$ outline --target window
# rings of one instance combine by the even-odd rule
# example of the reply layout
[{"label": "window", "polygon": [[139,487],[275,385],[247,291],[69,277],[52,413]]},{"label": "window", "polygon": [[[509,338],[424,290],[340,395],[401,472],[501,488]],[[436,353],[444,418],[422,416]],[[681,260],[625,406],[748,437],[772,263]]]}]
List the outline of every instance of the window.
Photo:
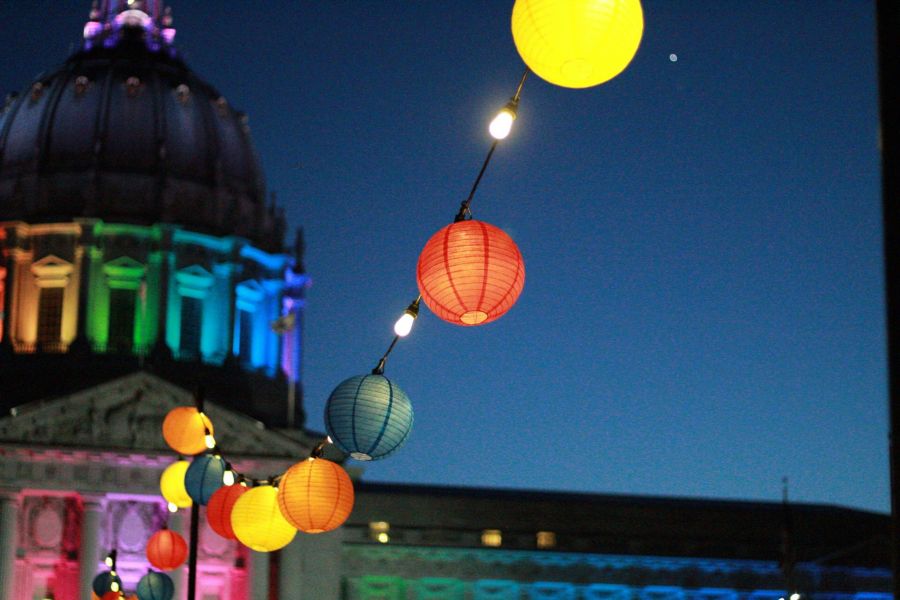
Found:
[{"label": "window", "polygon": [[492,529],[487,529],[482,531],[481,540],[482,546],[495,547],[500,547],[502,543],[502,534],[500,530]]},{"label": "window", "polygon": [[38,316],[37,339],[38,344],[44,346],[52,346],[60,344],[61,338],[61,326],[63,302],[64,288],[60,287],[40,288]]},{"label": "window", "polygon": [[554,532],[546,531],[539,531],[536,535],[536,544],[539,549],[543,549],[552,548],[556,546],[556,537]]},{"label": "window", "polygon": [[247,363],[251,362],[253,322],[253,313],[246,310],[238,310],[239,330],[238,329],[239,340],[239,355],[242,361]]},{"label": "window", "polygon": [[136,295],[134,290],[112,288],[110,292],[110,309],[108,350],[119,352],[128,352],[132,350],[134,327]]},{"label": "window", "polygon": [[202,319],[202,299],[185,296],[182,296],[181,303],[180,344],[179,348],[181,357],[188,358],[200,358],[200,346]]},{"label": "window", "polygon": [[389,534],[390,528],[389,522],[379,521],[377,522],[369,522],[369,528],[370,536],[372,539],[381,543],[387,543],[391,540]]}]

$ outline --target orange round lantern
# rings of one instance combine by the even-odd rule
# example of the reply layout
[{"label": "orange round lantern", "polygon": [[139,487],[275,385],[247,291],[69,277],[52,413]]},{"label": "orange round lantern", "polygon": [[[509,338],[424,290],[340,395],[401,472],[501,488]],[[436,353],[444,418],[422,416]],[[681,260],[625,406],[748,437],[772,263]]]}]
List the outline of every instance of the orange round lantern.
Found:
[{"label": "orange round lantern", "polygon": [[146,555],[150,563],[159,570],[171,570],[177,568],[186,560],[188,551],[187,544],[181,535],[176,532],[167,529],[163,529],[153,534],[147,544]]},{"label": "orange round lantern", "polygon": [[117,591],[109,591],[104,594],[101,598],[101,600],[122,600],[124,597],[121,592]]},{"label": "orange round lantern", "polygon": [[427,243],[420,255],[417,266],[417,280],[419,289],[426,304],[439,318],[454,324],[468,326],[488,323],[502,316],[513,306],[525,285],[525,268],[521,253],[513,241],[503,230],[482,221],[467,220],[455,222],[435,233]]},{"label": "orange round lantern", "polygon": [[286,471],[281,480],[278,490],[278,502],[282,514],[295,528],[307,533],[321,533],[335,529],[344,523],[352,511],[354,500],[354,490],[350,478],[340,465],[322,458],[310,458],[294,465]]},{"label": "orange round lantern", "polygon": [[166,442],[173,450],[184,455],[195,455],[207,450],[206,434],[213,435],[213,425],[206,415],[198,411],[196,407],[182,406],[171,410],[166,416],[163,423],[163,436]]},{"label": "orange round lantern", "polygon": [[213,493],[207,505],[206,515],[210,527],[219,535],[227,539],[237,539],[231,524],[231,516],[234,505],[240,496],[246,492],[248,488],[243,485],[237,484],[238,485],[225,486],[221,487]]}]

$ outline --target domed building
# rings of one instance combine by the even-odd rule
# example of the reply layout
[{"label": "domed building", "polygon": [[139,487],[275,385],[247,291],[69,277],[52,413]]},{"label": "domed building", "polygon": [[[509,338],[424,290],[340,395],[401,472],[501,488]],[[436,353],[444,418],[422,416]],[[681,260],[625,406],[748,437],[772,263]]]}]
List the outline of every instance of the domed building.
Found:
[{"label": "domed building", "polygon": [[[285,221],[282,212],[266,200],[264,179],[252,143],[246,115],[231,107],[225,97],[191,71],[175,51],[171,14],[158,2],[105,2],[94,8],[84,30],[84,44],[64,64],[36,78],[19,95],[10,95],[0,115],[0,240],[4,260],[0,269],[0,400],[4,407],[104,380],[149,362],[160,375],[177,382],[212,385],[220,398],[271,425],[293,425],[302,423],[299,399],[300,331],[304,288],[308,281],[302,267],[302,240],[288,253],[283,246]],[[94,381],[79,368],[90,354]],[[54,372],[52,380],[31,375]]]},{"label": "domed building", "polygon": [[[238,471],[266,478],[310,454],[323,435],[304,430],[301,366],[303,310],[309,279],[304,268],[302,234],[286,250],[284,216],[267,196],[246,117],[185,65],[176,49],[172,15],[161,0],[101,0],[91,9],[81,45],[64,64],[36,78],[0,109],[0,444],[0,600],[90,600],[94,575],[107,569],[101,558],[115,549],[117,572],[129,593],[146,571],[148,538],[164,525],[197,541],[196,598],[214,600],[801,600],[890,600],[888,516],[830,506],[377,484],[355,481],[355,508],[343,528],[318,535],[299,534],[277,553],[256,552],[214,533],[200,508],[197,521],[169,510],[160,495],[160,473],[177,458],[159,433],[169,410],[203,399],[219,446]],[[188,598],[189,574],[183,566],[171,571],[177,600]]]}]

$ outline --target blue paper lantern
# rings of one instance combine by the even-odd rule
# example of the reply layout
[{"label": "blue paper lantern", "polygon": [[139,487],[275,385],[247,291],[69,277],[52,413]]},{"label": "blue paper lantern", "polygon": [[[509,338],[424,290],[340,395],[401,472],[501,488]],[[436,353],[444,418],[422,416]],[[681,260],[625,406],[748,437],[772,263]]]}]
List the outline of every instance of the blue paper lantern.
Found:
[{"label": "blue paper lantern", "polygon": [[406,441],[413,423],[413,411],[409,398],[399,387],[381,374],[371,374],[349,378],[337,386],[328,399],[325,411],[326,430],[334,443],[353,458],[359,460],[377,460],[387,457],[395,451]]},{"label": "blue paper lantern", "polygon": [[219,455],[203,454],[195,457],[185,473],[184,482],[187,493],[194,501],[201,505],[206,505],[213,493],[223,485],[223,476],[226,469],[226,462]]},{"label": "blue paper lantern", "polygon": [[139,600],[171,600],[174,594],[174,584],[171,578],[167,575],[163,573],[151,570],[139,580],[137,587],[136,593]]},{"label": "blue paper lantern", "polygon": [[116,589],[121,589],[122,581],[117,575],[113,575],[111,571],[106,571],[98,574],[92,581],[92,588],[95,594],[101,597],[108,592],[113,590],[111,588],[113,582],[117,582],[118,588]]}]

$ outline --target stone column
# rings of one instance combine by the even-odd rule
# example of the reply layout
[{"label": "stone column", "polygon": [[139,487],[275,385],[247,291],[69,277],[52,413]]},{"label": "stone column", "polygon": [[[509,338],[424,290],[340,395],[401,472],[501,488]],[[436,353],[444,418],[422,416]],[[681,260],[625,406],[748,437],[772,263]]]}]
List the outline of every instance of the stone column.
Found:
[{"label": "stone column", "polygon": [[[187,570],[185,564],[168,573],[173,581],[175,587],[175,591],[173,595],[173,600],[183,600],[187,598]],[[189,523],[190,515],[189,509],[179,509],[179,511],[169,515],[168,528],[172,531],[179,533],[187,541],[189,536],[186,533],[186,529]]]},{"label": "stone column", "polygon": [[279,586],[281,598],[295,600],[319,600],[340,598],[341,580],[341,547],[343,536],[343,529],[319,534],[307,534],[299,533],[292,542],[282,552],[279,574]]},{"label": "stone column", "polygon": [[249,584],[250,600],[269,600],[269,554],[265,552],[257,552],[252,550],[248,552],[249,556]]},{"label": "stone column", "polygon": [[14,600],[14,581],[17,538],[16,531],[19,509],[19,503],[18,494],[0,491],[0,600]]},{"label": "stone column", "polygon": [[105,499],[100,496],[92,496],[82,495],[84,510],[81,537],[81,545],[79,559],[79,599],[84,600],[90,600],[92,592],[92,582],[98,572],[100,559],[101,520],[105,509]]}]

